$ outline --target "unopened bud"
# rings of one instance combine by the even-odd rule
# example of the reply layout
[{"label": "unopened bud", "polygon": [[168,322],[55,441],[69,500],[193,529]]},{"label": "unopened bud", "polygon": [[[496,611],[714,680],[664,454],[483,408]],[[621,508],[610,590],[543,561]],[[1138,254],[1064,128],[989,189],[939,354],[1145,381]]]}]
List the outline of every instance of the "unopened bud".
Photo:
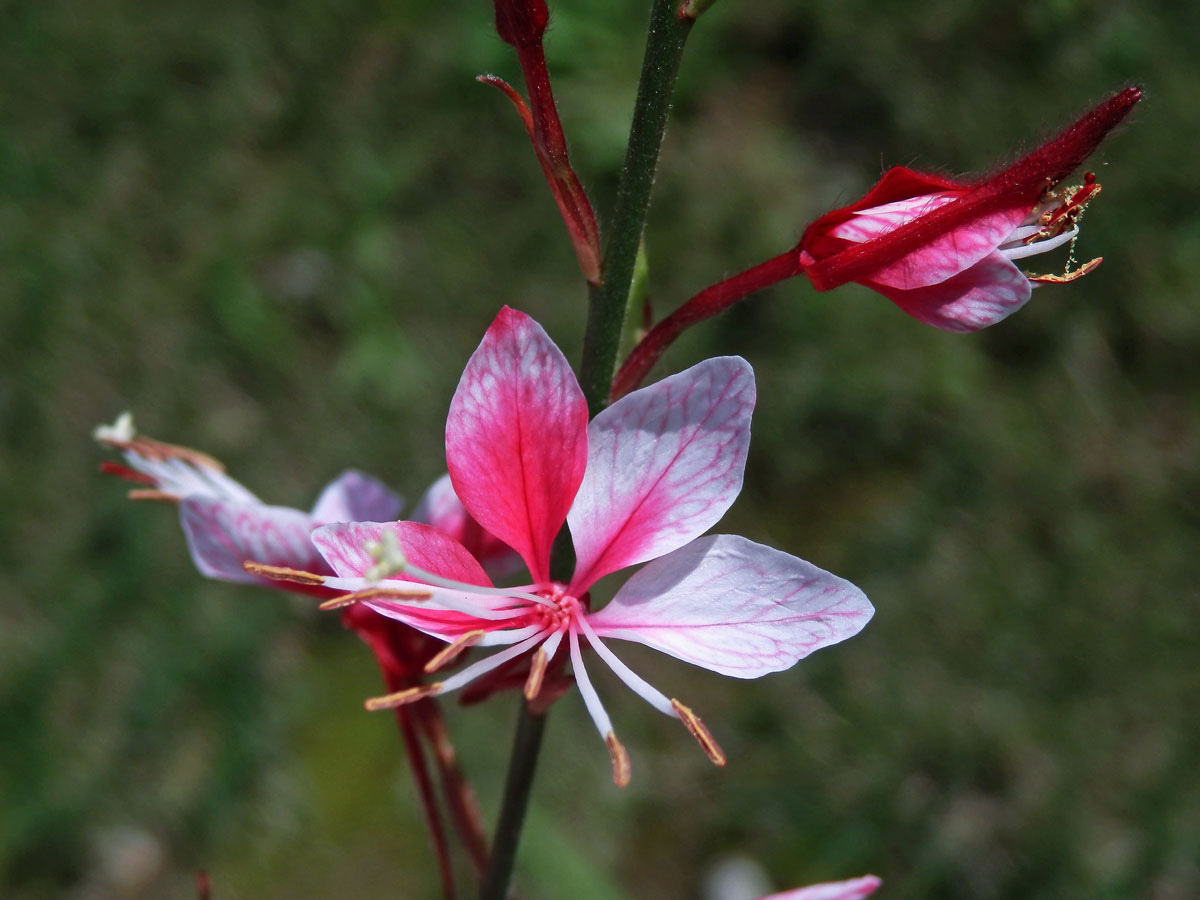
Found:
[{"label": "unopened bud", "polygon": [[515,47],[531,47],[540,44],[548,24],[549,14],[545,0],[494,0],[496,30],[502,40]]}]

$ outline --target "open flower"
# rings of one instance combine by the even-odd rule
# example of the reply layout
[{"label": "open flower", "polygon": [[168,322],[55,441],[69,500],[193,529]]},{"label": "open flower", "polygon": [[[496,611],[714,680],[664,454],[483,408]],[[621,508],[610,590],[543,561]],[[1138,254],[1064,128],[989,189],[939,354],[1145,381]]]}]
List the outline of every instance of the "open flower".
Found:
[{"label": "open flower", "polygon": [[[603,639],[634,640],[720,674],[749,679],[788,668],[809,653],[857,634],[874,612],[866,597],[853,585],[798,558],[733,535],[700,536],[731,506],[742,485],[755,393],[752,368],[738,356],[712,359],[623,398],[590,422],[582,392],[566,359],[536,322],[507,307],[497,317],[467,366],[450,407],[446,431],[448,468],[454,489],[475,521],[521,554],[533,583],[515,588],[495,588],[471,553],[443,533],[415,522],[328,524],[312,533],[314,543],[340,577],[319,579],[321,586],[351,592],[326,606],[359,602],[449,643],[431,670],[473,645],[505,648],[441,681],[367,701],[370,709],[387,708],[460,688],[527,653],[533,655],[524,695],[538,699],[549,664],[568,655],[585,705],[612,755],[616,783],[627,784],[630,764],[584,665],[582,648],[590,647],[628,687],[661,712],[683,721],[715,763],[724,764],[724,755],[692,710],[654,688],[619,660]],[[565,520],[569,524],[577,558],[572,576],[557,581],[551,570],[551,546]],[[601,610],[591,611],[589,589],[604,575],[646,562]]]},{"label": "open flower", "polygon": [[1101,261],[1099,257],[1061,275],[1027,275],[1014,262],[1073,242],[1080,213],[1101,188],[1089,172],[1078,187],[1061,186],[1142,97],[1140,88],[1129,87],[1098,105],[1059,135],[993,176],[966,183],[895,166],[860,201],[822,216],[807,228],[797,247],[801,265],[817,290],[824,291],[854,281],[882,293],[914,318],[947,331],[970,332],[1001,321],[1029,300],[1035,284],[1069,282],[1093,270]]}]

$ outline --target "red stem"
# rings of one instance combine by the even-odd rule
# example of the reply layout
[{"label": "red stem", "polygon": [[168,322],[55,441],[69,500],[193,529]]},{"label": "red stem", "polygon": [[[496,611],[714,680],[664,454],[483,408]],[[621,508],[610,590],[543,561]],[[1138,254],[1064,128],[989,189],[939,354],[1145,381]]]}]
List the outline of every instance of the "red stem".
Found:
[{"label": "red stem", "polygon": [[440,772],[444,796],[460,838],[481,878],[488,868],[489,858],[486,834],[482,816],[474,793],[458,764],[456,752],[448,736],[439,708],[434,701],[426,699],[410,707],[417,715],[418,722],[432,748]]},{"label": "red stem", "polygon": [[[396,707],[395,716],[409,760],[426,822],[434,848],[446,900],[455,900],[456,895],[447,842],[420,740],[420,735],[413,722],[411,707]],[[385,672],[385,679],[390,692],[400,689],[399,682]]]},{"label": "red stem", "polygon": [[782,254],[705,289],[694,296],[651,329],[634,348],[614,378],[610,400],[614,401],[637,388],[668,347],[688,328],[723,311],[751,294],[768,286],[799,274],[802,270],[797,250],[790,250]]},{"label": "red stem", "polygon": [[542,44],[539,39],[534,45],[516,47],[529,95],[529,105],[532,121],[532,141],[567,228],[585,277],[593,284],[599,283],[601,254],[599,232],[591,204],[570,163],[564,131],[557,112]]}]

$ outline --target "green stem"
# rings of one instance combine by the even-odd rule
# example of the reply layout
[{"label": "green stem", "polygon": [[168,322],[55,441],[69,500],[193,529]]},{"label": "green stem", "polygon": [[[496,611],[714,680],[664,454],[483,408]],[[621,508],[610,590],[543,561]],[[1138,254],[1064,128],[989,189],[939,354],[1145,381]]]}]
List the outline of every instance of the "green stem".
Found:
[{"label": "green stem", "polygon": [[[654,0],[645,55],[624,166],[620,178],[611,240],[604,261],[602,285],[589,284],[589,312],[579,379],[593,417],[605,407],[610,393],[638,251],[679,65],[692,20],[677,17],[677,0]],[[501,811],[494,838],[490,865],[482,886],[480,900],[506,900],[545,726],[545,714],[533,713],[522,698]],[[552,554],[552,576],[567,581],[574,557],[565,529]]]},{"label": "green stem", "polygon": [[678,0],[653,0],[648,37],[626,156],[619,182],[618,192],[603,269],[603,284],[591,292],[580,380],[592,415],[605,408],[616,363],[637,253],[646,219],[659,153],[667,122],[678,69],[693,20],[677,16]]},{"label": "green stem", "polygon": [[501,810],[491,854],[491,862],[480,892],[481,900],[506,900],[540,749],[546,716],[532,713],[522,697]]}]

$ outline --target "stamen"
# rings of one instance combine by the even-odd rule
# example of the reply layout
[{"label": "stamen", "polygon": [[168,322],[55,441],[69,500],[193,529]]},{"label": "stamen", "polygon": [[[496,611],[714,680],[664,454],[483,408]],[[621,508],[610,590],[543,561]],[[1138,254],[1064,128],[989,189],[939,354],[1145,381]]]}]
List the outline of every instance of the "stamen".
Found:
[{"label": "stamen", "polygon": [[685,706],[677,700],[672,699],[671,704],[676,713],[688,730],[698,742],[711,761],[718,766],[724,766],[727,758],[707,728],[691,709]]},{"label": "stamen", "polygon": [[325,576],[291,568],[262,564],[251,561],[245,561],[242,568],[249,573],[271,579],[313,585],[323,584],[326,580]]},{"label": "stamen", "polygon": [[427,685],[419,685],[390,694],[365,700],[364,708],[369,711],[376,711],[395,708],[438,694],[442,691],[442,683],[435,683]]},{"label": "stamen", "polygon": [[451,590],[474,594],[496,596],[525,600],[546,606],[555,607],[554,602],[537,594],[514,588],[500,588],[468,584],[444,578],[410,563],[404,565],[404,571],[416,578],[430,584]]},{"label": "stamen", "polygon": [[152,487],[158,486],[158,480],[147,474],[121,464],[110,461],[102,461],[99,466],[100,471],[106,474],[114,475],[132,482]]},{"label": "stamen", "polygon": [[578,616],[577,621],[581,630],[591,646],[623,683],[655,708],[666,715],[674,717],[672,702],[663,694],[635,673],[608,648],[602,642],[592,629],[584,616]]},{"label": "stamen", "polygon": [[398,600],[412,602],[424,602],[433,599],[433,593],[428,591],[394,589],[376,587],[348,593],[323,602],[318,608],[323,611],[338,609],[366,600],[381,599]]},{"label": "stamen", "polygon": [[631,765],[626,751],[613,732],[609,731],[604,738],[612,760],[613,770],[613,779],[616,786],[624,788],[629,784],[631,773]]},{"label": "stamen", "polygon": [[540,631],[527,639],[493,655],[472,664],[444,681],[441,687],[447,692],[466,685],[477,678],[517,657],[531,649],[538,643],[544,639],[544,632]]},{"label": "stamen", "polygon": [[1060,275],[1033,275],[1026,273],[1026,276],[1031,282],[1061,284],[1072,282],[1095,270],[1102,261],[1102,256],[1089,261],[1073,271],[1069,270]]},{"label": "stamen", "polygon": [[425,673],[432,673],[443,667],[455,659],[463,652],[478,642],[480,638],[487,633],[483,630],[474,630],[465,633],[438,653],[424,665]]},{"label": "stamen", "polygon": [[544,677],[549,661],[549,657],[543,647],[538,647],[532,658],[530,671],[524,687],[524,696],[527,701],[533,701],[539,694],[543,683]]},{"label": "stamen", "polygon": [[156,489],[135,489],[128,491],[127,495],[128,499],[138,501],[152,501],[172,503],[179,503],[181,498],[177,495],[169,492]]}]

